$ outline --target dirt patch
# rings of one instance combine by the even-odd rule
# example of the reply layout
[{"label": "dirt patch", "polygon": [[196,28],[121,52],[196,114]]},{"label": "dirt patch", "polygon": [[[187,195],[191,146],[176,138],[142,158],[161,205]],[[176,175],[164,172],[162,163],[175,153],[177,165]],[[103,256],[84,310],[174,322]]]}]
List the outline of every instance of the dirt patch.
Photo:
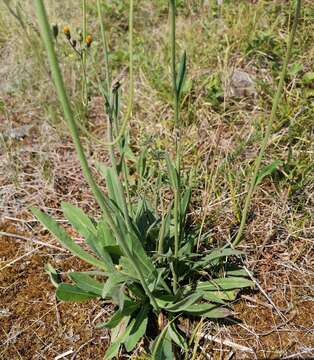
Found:
[{"label": "dirt patch", "polygon": [[[45,248],[31,242],[20,241],[15,238],[4,236],[0,238],[0,296],[0,305],[1,329],[0,340],[1,345],[0,355],[1,359],[52,359],[65,352],[69,351],[68,359],[72,358],[83,359],[101,359],[107,346],[109,338],[107,331],[95,329],[95,323],[104,319],[110,308],[100,302],[92,302],[79,304],[69,303],[57,303],[55,296],[55,290],[44,271],[44,266],[48,261],[58,268],[65,270],[70,269],[84,269],[80,261],[65,253],[58,254],[56,250]],[[14,228],[10,225],[3,224],[0,231],[13,232]],[[24,259],[18,260],[19,256]],[[22,234],[26,236],[31,234]],[[16,262],[10,265],[12,261]]]}]

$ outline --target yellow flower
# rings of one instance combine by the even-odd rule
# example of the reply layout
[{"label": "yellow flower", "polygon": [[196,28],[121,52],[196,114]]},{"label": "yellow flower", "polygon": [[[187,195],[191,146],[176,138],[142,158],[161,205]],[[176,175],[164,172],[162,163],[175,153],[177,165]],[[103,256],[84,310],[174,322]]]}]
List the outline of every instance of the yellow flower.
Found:
[{"label": "yellow flower", "polygon": [[69,26],[64,26],[63,31],[67,38],[70,38],[71,36],[70,30]]},{"label": "yellow flower", "polygon": [[85,39],[87,47],[90,47],[93,41],[93,39],[92,35],[88,35],[86,38],[86,41]]}]

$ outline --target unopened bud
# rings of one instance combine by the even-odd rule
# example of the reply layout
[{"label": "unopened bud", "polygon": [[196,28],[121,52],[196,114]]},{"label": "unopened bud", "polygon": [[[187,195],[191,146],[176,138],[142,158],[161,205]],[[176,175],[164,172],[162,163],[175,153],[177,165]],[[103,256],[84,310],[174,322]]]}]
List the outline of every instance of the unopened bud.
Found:
[{"label": "unopened bud", "polygon": [[52,33],[54,38],[57,39],[59,32],[59,28],[57,24],[53,24],[52,27]]},{"label": "unopened bud", "polygon": [[64,26],[63,31],[67,38],[70,39],[71,38],[71,34],[69,26]]},{"label": "unopened bud", "polygon": [[88,48],[90,47],[93,41],[93,39],[92,35],[88,35],[86,38],[86,44]]}]

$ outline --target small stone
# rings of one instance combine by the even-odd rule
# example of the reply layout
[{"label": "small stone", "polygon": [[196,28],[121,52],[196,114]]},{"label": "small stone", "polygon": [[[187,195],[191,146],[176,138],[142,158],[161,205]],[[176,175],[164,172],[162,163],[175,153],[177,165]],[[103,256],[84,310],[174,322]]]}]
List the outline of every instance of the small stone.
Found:
[{"label": "small stone", "polygon": [[235,69],[229,79],[228,83],[229,83],[227,91],[227,96],[232,97],[242,98],[245,97],[256,96],[257,94],[256,88],[255,86],[255,82],[251,76],[247,72],[237,69]]},{"label": "small stone", "polygon": [[33,126],[34,125],[24,125],[17,128],[5,130],[3,133],[4,138],[6,139],[19,140],[29,135],[30,131]]}]

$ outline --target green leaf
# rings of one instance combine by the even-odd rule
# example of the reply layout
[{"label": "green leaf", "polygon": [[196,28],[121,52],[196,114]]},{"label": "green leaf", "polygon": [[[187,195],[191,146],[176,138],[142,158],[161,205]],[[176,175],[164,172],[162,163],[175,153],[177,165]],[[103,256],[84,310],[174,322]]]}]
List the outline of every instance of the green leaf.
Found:
[{"label": "green leaf", "polygon": [[308,73],[304,74],[303,79],[302,79],[304,84],[307,85],[311,85],[314,81],[314,72],[306,72]]},{"label": "green leaf", "polygon": [[113,264],[111,258],[107,252],[105,251],[103,246],[100,240],[97,235],[98,235],[97,229],[93,223],[87,215],[80,209],[68,203],[62,203],[62,207],[64,215],[70,223],[86,240],[86,241],[93,251],[102,258],[108,269],[113,270]]},{"label": "green leaf", "polygon": [[223,290],[229,290],[242,288],[254,286],[254,282],[250,280],[244,278],[236,277],[228,277],[230,278],[225,278],[213,279],[212,281],[200,282],[197,285],[197,290],[200,291],[209,291],[214,290],[212,291]]},{"label": "green leaf", "polygon": [[294,63],[293,65],[292,63],[288,70],[288,74],[291,76],[294,76],[298,74],[303,68],[303,64],[298,63]]},{"label": "green leaf", "polygon": [[152,225],[156,224],[156,219],[150,206],[146,199],[142,198],[139,202],[135,218],[136,218],[136,224],[140,234],[141,238],[145,241],[147,237],[148,232]]},{"label": "green leaf", "polygon": [[58,286],[56,293],[57,297],[59,300],[68,301],[72,301],[76,302],[87,301],[91,299],[96,298],[99,296],[97,295],[86,292],[78,287],[63,283]]},{"label": "green leaf", "polygon": [[83,290],[90,293],[95,294],[99,296],[103,296],[102,295],[103,284],[98,281],[87,274],[82,273],[78,272],[72,272],[68,273],[68,275],[71,280],[74,281],[77,286],[78,287]]},{"label": "green leaf", "polygon": [[62,280],[58,272],[53,268],[51,264],[47,263],[45,266],[45,270],[46,272],[49,276],[50,280],[55,287],[58,287],[59,284],[62,283]]},{"label": "green leaf", "polygon": [[156,339],[153,345],[152,352],[152,360],[173,360],[172,344],[170,336],[168,331],[169,323],[167,325]]},{"label": "green leaf", "polygon": [[112,334],[112,338],[114,338],[114,340],[109,348],[106,353],[104,359],[110,359],[115,356],[117,356],[121,344],[123,344],[130,335],[130,333],[133,328],[136,321],[137,320],[133,319],[130,321],[130,317],[124,317],[123,319],[123,323],[119,324],[114,330],[116,330],[116,334]]},{"label": "green leaf", "polygon": [[61,244],[75,255],[90,264],[106,271],[108,267],[104,263],[88,253],[72,240],[70,236],[66,232],[66,231],[57,224],[55,220],[50,217],[39,210],[32,207],[31,211],[43,224],[52,234],[54,234]]},{"label": "green leaf", "polygon": [[181,208],[180,206],[181,212],[180,216],[181,220],[181,227],[183,228],[185,223],[187,212],[191,197],[192,190],[190,187],[186,189],[181,199]]},{"label": "green leaf", "polygon": [[116,172],[113,168],[105,166],[105,165],[99,162],[96,162],[96,167],[99,172],[104,176],[109,194],[110,199],[114,202],[117,207],[122,211],[123,207],[123,194],[121,194],[120,188],[118,185],[119,180],[118,180]]},{"label": "green leaf", "polygon": [[66,218],[70,223],[83,237],[87,239],[91,237],[95,237],[97,236],[97,232],[96,228],[88,216],[79,208],[69,203],[63,202],[61,206],[64,214]]},{"label": "green leaf", "polygon": [[244,254],[244,252],[230,248],[225,248],[220,249],[216,249],[210,252],[210,254],[206,255],[204,258],[204,260],[209,261],[209,262],[216,259],[224,257],[233,256],[238,256]]},{"label": "green leaf", "polygon": [[180,301],[173,304],[170,304],[165,307],[166,310],[172,312],[180,312],[184,311],[199,300],[203,297],[203,294],[199,292],[197,292],[187,296]]},{"label": "green leaf", "polygon": [[170,338],[182,349],[185,351],[189,350],[186,342],[184,338],[179,332],[174,323],[171,323],[168,330]]},{"label": "green leaf", "polygon": [[148,317],[149,307],[147,306],[143,306],[137,315],[135,319],[135,321],[134,325],[133,325],[128,337],[124,342],[125,347],[127,351],[128,352],[132,351],[138,342],[144,335],[146,331],[148,321]]},{"label": "green leaf", "polygon": [[203,300],[211,301],[210,302],[218,304],[224,305],[227,303],[219,296],[217,296],[217,294],[218,292],[215,293],[211,291],[207,292],[204,292],[203,297],[202,296]]},{"label": "green leaf", "polygon": [[222,305],[226,304],[226,301],[234,301],[236,298],[239,292],[239,290],[237,289],[235,290],[231,290],[223,291],[225,290],[219,291],[205,291],[203,294],[203,299],[211,302],[214,303],[222,304]]},{"label": "green leaf", "polygon": [[129,243],[130,243],[132,247],[131,249],[132,255],[137,259],[137,263],[140,267],[141,265],[142,270],[144,273],[145,277],[150,277],[152,273],[156,273],[155,268],[151,260],[148,256],[139,238],[133,233],[128,233],[127,235],[129,239]]},{"label": "green leaf", "polygon": [[280,160],[274,160],[268,165],[262,168],[256,178],[255,186],[258,186],[266,176],[270,175],[274,172],[281,166],[283,165],[283,162]]},{"label": "green leaf", "polygon": [[194,270],[195,269],[201,267],[203,268],[212,265],[217,262],[218,259],[223,258],[230,256],[238,256],[243,254],[243,252],[241,251],[229,248],[222,248],[220,249],[216,249],[212,251],[207,255],[202,258],[193,265]]},{"label": "green leaf", "polygon": [[147,168],[146,169],[146,165],[147,149],[148,151],[147,146],[140,151],[140,152],[137,164],[137,173],[141,179],[142,178],[143,178],[146,172]]},{"label": "green leaf", "polygon": [[244,269],[239,268],[237,269],[227,270],[225,273],[225,274],[228,278],[229,276],[232,277],[247,277],[248,275],[247,271]]},{"label": "green leaf", "polygon": [[194,316],[200,316],[214,319],[217,318],[224,318],[232,315],[233,313],[229,310],[225,308],[219,307],[218,308],[216,304],[197,304],[189,307],[185,312]]},{"label": "green leaf", "polygon": [[179,95],[180,95],[184,81],[185,77],[186,69],[186,63],[187,55],[186,57],[186,52],[185,50],[181,58],[180,64],[177,81],[177,91]]},{"label": "green leaf", "polygon": [[104,360],[109,360],[117,356],[119,352],[119,349],[121,345],[121,342],[113,342],[107,350],[104,356]]},{"label": "green leaf", "polygon": [[99,241],[99,242],[104,248],[104,250],[110,254],[118,257],[122,255],[122,252],[120,248],[117,244],[116,240],[108,226],[105,220],[103,220],[98,224],[97,229],[97,237]]},{"label": "green leaf", "polygon": [[179,184],[177,171],[175,166],[173,162],[170,158],[168,154],[166,152],[165,157],[166,163],[169,177],[170,183],[173,188],[176,189],[178,188],[178,184]]},{"label": "green leaf", "polygon": [[129,316],[135,312],[139,307],[139,304],[137,304],[128,300],[126,300],[124,306],[124,308],[122,309],[117,310],[109,321],[101,324],[97,325],[97,328],[103,328],[103,327],[111,329],[115,328],[122,320],[125,316]]},{"label": "green leaf", "polygon": [[110,297],[111,292],[116,288],[118,287],[128,279],[126,276],[117,271],[115,272],[110,274],[105,284],[103,285],[102,290],[102,296],[103,298]]},{"label": "green leaf", "polygon": [[169,305],[174,303],[174,302],[178,300],[178,297],[173,295],[161,295],[163,296],[156,297],[156,301],[159,307],[164,308],[165,308]]},{"label": "green leaf", "polygon": [[158,252],[159,250],[161,254],[164,253],[165,249],[164,247],[165,240],[169,233],[171,218],[171,211],[168,211],[163,217],[161,221],[160,228],[158,236]]}]

